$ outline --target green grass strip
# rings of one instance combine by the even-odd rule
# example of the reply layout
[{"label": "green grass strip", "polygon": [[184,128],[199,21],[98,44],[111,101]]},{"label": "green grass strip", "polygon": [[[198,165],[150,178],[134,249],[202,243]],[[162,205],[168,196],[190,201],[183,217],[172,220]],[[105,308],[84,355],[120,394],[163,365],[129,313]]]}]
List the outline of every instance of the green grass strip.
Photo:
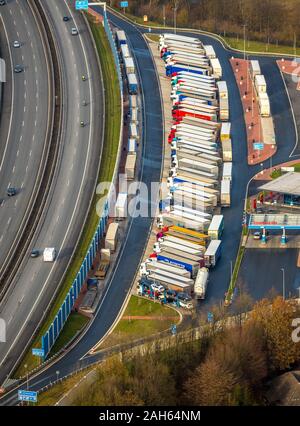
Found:
[{"label": "green grass strip", "polygon": [[233,272],[228,291],[225,299],[227,303],[230,303],[236,284],[237,279],[242,260],[245,252],[245,247],[241,246],[239,249],[239,251],[236,260]]},{"label": "green grass strip", "polygon": [[[121,101],[118,77],[112,52],[103,27],[94,23],[90,18],[89,21],[96,44],[101,64],[105,93],[105,118],[104,141],[100,170],[98,179],[98,183],[112,181],[118,150],[120,133],[121,115]],[[99,217],[96,212],[96,205],[101,197],[95,194],[91,206],[78,247],[72,261],[60,290],[47,318],[29,350],[23,359],[19,367],[15,373],[16,378],[26,375],[25,363],[27,366],[27,372],[37,367],[40,362],[37,357],[33,357],[31,353],[33,347],[41,347],[41,338],[53,321],[75,279],[78,272],[84,260],[99,223]],[[79,320],[77,315],[76,320],[71,316],[64,326],[62,333],[62,337],[56,347],[57,350],[64,346],[87,322],[83,319]],[[54,349],[50,352],[53,356]]]}]

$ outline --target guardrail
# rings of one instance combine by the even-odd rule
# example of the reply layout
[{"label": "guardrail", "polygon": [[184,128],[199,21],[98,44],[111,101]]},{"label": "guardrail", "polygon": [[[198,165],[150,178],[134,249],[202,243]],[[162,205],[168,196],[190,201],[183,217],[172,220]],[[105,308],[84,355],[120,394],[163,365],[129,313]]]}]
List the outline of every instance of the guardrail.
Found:
[{"label": "guardrail", "polygon": [[41,344],[44,354],[43,360],[45,360],[63,328],[71,312],[75,302],[87,277],[97,253],[99,247],[100,241],[103,237],[108,220],[109,206],[109,200],[113,193],[112,189],[117,179],[118,175],[119,164],[121,156],[121,144],[123,137],[123,86],[121,70],[118,54],[111,29],[105,11],[103,14],[103,25],[113,54],[119,81],[120,88],[121,102],[120,138],[116,164],[115,165],[111,188],[108,194],[98,226],[84,260],[76,277],[72,284],[70,289],[64,301],[58,311],[52,323],[46,332],[42,337]]}]

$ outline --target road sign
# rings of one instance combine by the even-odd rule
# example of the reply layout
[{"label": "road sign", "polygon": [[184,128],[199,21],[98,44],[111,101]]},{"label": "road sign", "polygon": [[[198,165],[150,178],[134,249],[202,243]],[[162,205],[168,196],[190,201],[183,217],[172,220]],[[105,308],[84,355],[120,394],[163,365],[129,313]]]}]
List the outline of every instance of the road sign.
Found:
[{"label": "road sign", "polygon": [[31,391],[19,390],[18,393],[18,400],[21,401],[33,402],[37,402],[37,392]]},{"label": "road sign", "polygon": [[177,326],[176,325],[172,325],[171,330],[172,335],[175,335],[177,332]]},{"label": "road sign", "polygon": [[37,348],[33,348],[32,351],[32,355],[40,357],[44,357],[45,353],[44,354],[44,349]]},{"label": "road sign", "polygon": [[264,148],[264,143],[254,143],[253,146],[254,149],[257,150],[263,150]]},{"label": "road sign", "polygon": [[77,10],[88,10],[88,0],[77,0],[75,4],[76,11]]},{"label": "road sign", "polygon": [[207,318],[208,322],[213,322],[214,317],[213,313],[209,312],[208,311]]},{"label": "road sign", "polygon": [[128,6],[128,1],[121,1],[120,3],[120,7],[123,8],[129,7]]}]

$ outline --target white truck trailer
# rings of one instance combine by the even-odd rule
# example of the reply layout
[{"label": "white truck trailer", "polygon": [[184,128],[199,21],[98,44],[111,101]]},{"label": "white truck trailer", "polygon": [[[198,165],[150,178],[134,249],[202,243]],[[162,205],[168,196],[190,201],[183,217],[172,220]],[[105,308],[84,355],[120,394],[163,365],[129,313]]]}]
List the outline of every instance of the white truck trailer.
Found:
[{"label": "white truck trailer", "polygon": [[198,271],[194,286],[194,294],[196,299],[199,300],[204,300],[206,292],[208,281],[209,276],[209,272],[207,268],[203,267]]}]

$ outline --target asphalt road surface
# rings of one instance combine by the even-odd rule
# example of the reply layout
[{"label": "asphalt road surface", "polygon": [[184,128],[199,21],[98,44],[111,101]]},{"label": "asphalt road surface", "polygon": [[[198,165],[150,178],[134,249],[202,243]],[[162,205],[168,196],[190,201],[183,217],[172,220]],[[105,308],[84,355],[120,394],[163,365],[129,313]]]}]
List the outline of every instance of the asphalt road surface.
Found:
[{"label": "asphalt road surface", "polygon": [[[42,251],[46,247],[55,247],[58,252],[57,262],[44,264],[42,256],[34,260],[28,256],[24,261],[18,274],[0,308],[0,316],[7,322],[7,343],[0,343],[0,377],[2,382],[10,372],[21,353],[33,334],[51,299],[71,258],[75,245],[79,238],[88,208],[94,193],[102,147],[103,115],[103,95],[97,60],[89,34],[81,15],[70,10],[64,1],[48,0],[44,5],[48,18],[54,29],[54,34],[59,47],[63,69],[64,113],[64,129],[61,144],[61,156],[58,174],[45,217],[40,225],[33,246]],[[79,36],[71,36],[71,27],[75,25],[79,30]],[[67,15],[72,18],[70,22],[64,23],[62,17]],[[81,75],[87,75],[87,81],[81,82]],[[80,119],[86,123],[84,128],[80,128]],[[84,98],[87,102],[87,106],[81,106]]]},{"label": "asphalt road surface", "polygon": [[[0,236],[0,266],[4,263],[21,224],[30,200],[41,162],[44,147],[48,120],[49,104],[48,72],[44,49],[39,30],[27,2],[17,0],[8,2],[5,6],[1,7],[1,12],[3,27],[0,38],[3,57],[5,58],[7,69],[7,81],[4,85],[3,109],[1,113],[0,134],[0,221],[1,225]],[[6,189],[11,186],[17,188],[17,196],[9,198],[6,193]],[[24,71],[17,74],[11,70],[17,64],[24,66]],[[15,40],[20,41],[21,47],[15,49],[12,44]]]},{"label": "asphalt road surface", "polygon": [[241,265],[239,276],[237,284],[242,287],[242,291],[246,291],[256,300],[275,294],[283,295],[283,274],[281,270],[283,268],[285,272],[284,278],[285,284],[285,297],[299,297],[300,279],[300,271],[297,267],[298,249],[247,249]]},{"label": "asphalt road surface", "polygon": [[[208,291],[208,299],[210,303],[223,297],[228,286],[230,275],[230,261],[235,259],[240,237],[242,216],[247,185],[249,180],[261,167],[249,167],[247,163],[246,138],[242,107],[235,81],[229,62],[232,52],[225,50],[219,42],[212,38],[190,33],[199,38],[206,44],[212,44],[223,67],[224,78],[227,82],[229,88],[233,146],[233,182],[232,205],[230,209],[224,209],[225,221],[225,230],[223,238],[223,256],[215,270],[211,273],[210,287]],[[93,322],[88,330],[74,347],[59,360],[44,371],[38,374],[29,381],[30,388],[37,390],[54,380],[56,376],[56,371],[60,371],[61,378],[70,372],[89,363],[89,359],[84,357],[91,347],[103,337],[112,324],[120,309],[132,282],[146,241],[146,237],[152,220],[137,218],[131,221],[128,236],[124,244],[123,251],[116,266],[107,292],[99,307]],[[141,81],[143,88],[145,115],[141,181],[148,183],[158,180],[160,175],[162,130],[161,109],[158,84],[155,75],[154,66],[149,52],[139,30],[129,23],[110,15],[114,24],[125,30],[141,73]],[[296,138],[290,107],[279,71],[277,71],[275,58],[267,58],[262,60],[267,83],[271,90],[271,107],[275,117],[276,134],[279,144],[279,151],[276,156],[274,164],[284,161],[294,147]],[[1,403],[12,404],[15,400],[15,392],[2,399]]]}]

